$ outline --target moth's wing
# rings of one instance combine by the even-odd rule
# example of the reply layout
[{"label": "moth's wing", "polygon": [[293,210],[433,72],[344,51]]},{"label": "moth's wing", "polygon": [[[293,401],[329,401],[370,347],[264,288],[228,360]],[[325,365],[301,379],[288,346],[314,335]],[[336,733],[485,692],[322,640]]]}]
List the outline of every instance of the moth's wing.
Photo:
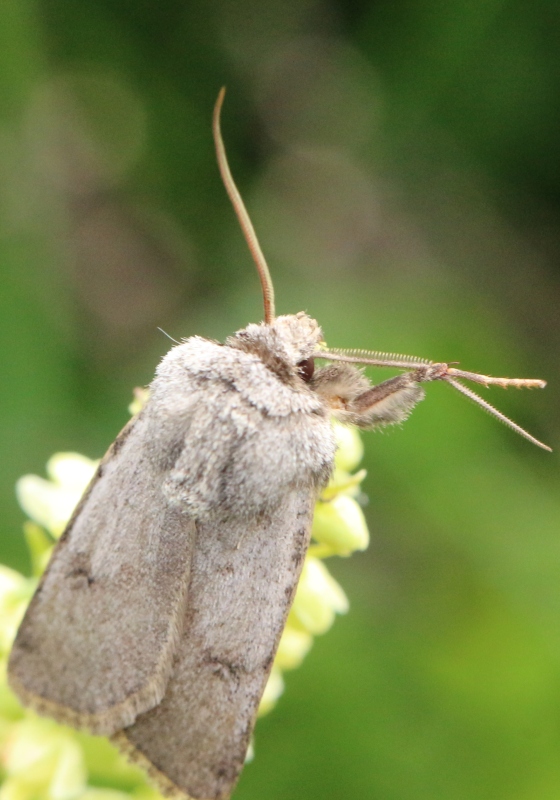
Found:
[{"label": "moth's wing", "polygon": [[20,627],[9,660],[9,683],[25,705],[67,724],[102,734],[111,734],[134,721],[137,714],[155,706],[163,696],[181,634],[188,589],[191,552],[195,533],[194,522],[165,501],[161,488],[166,472],[151,456],[146,443],[148,418],[144,412],[125,427],[106,455],[59,543]]},{"label": "moth's wing", "polygon": [[229,798],[244,763],[258,707],[293,597],[308,544],[314,499],[310,490],[289,492],[282,507],[272,515],[254,522],[252,527],[238,523],[215,525],[197,524],[196,544],[191,570],[188,611],[174,670],[161,703],[150,711],[139,716],[134,724],[114,737],[117,744],[145,768],[164,794],[207,800]]}]

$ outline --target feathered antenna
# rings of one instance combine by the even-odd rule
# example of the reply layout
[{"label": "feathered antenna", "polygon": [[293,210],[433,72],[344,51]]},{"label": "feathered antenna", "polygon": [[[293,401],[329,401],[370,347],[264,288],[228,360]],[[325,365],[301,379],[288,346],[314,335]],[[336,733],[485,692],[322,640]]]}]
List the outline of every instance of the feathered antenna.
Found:
[{"label": "feathered antenna", "polygon": [[236,186],[230,171],[220,128],[220,114],[226,90],[223,86],[220,91],[215,105],[213,117],[213,131],[218,163],[222,179],[237,216],[250,251],[256,265],[262,286],[264,307],[264,319],[267,324],[271,324],[275,317],[274,290],[269,270],[264,256],[261,249],[254,229],[240,194]]},{"label": "feathered antenna", "polygon": [[371,366],[399,368],[406,369],[412,368],[424,365],[430,365],[434,362],[422,358],[378,351],[372,351],[360,349],[350,349],[331,348],[315,353],[316,357],[337,361],[360,364]]},{"label": "feathered antenna", "polygon": [[546,381],[538,379],[526,379],[494,377],[458,369],[444,363],[437,363],[412,356],[364,350],[335,349],[316,351],[315,357],[336,361],[373,366],[418,370],[419,380],[424,382],[438,380],[446,382],[504,424],[537,446],[548,451],[553,451],[550,447],[534,437],[461,382],[459,378],[472,381],[487,387],[493,385],[505,388],[512,386],[518,388],[545,388]]}]

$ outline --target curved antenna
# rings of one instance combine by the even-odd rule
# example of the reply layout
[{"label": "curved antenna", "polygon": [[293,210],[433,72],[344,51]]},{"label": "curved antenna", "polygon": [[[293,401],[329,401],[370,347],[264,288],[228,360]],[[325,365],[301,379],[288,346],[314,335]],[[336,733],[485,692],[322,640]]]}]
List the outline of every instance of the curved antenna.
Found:
[{"label": "curved antenna", "polygon": [[269,270],[247,211],[230,171],[221,134],[220,123],[220,114],[226,89],[222,86],[215,105],[213,116],[213,131],[218,163],[222,179],[239,221],[244,236],[258,271],[262,287],[264,307],[264,317],[265,323],[270,324],[275,320],[274,290]]}]

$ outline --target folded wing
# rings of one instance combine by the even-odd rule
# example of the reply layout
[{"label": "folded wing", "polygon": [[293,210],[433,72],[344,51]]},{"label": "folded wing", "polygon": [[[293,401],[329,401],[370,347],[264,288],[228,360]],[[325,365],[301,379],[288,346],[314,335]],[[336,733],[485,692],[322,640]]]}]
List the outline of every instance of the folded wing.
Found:
[{"label": "folded wing", "polygon": [[162,702],[150,711],[139,716],[134,724],[115,737],[116,743],[145,767],[165,794],[208,800],[229,797],[244,762],[259,704],[293,597],[308,544],[314,497],[310,490],[293,490],[279,510],[254,521],[250,526],[235,520],[219,525],[197,523],[197,535],[192,564],[187,615],[174,670]]},{"label": "folded wing", "polygon": [[145,417],[141,415],[124,429],[107,454],[58,545],[18,632],[9,662],[10,685],[26,705],[59,721],[100,734],[110,734],[132,723],[138,714],[156,705],[163,696],[182,631],[188,590],[190,562],[195,530],[194,522],[176,507],[170,507],[161,490],[166,473],[150,457],[146,447]]}]

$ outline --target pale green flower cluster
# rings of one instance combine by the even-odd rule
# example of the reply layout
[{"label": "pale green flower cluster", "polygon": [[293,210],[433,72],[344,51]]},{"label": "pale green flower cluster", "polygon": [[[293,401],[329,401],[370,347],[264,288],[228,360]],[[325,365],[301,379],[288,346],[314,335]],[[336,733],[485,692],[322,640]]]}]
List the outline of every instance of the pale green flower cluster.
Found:
[{"label": "pale green flower cluster", "polygon": [[[18,626],[54,545],[94,473],[98,463],[76,453],[58,453],[47,464],[48,480],[34,475],[23,476],[17,483],[17,498],[29,519],[23,528],[31,556],[33,578],[27,578],[0,564],[0,800],[128,800],[131,796],[142,800],[158,800],[159,794],[148,785],[142,772],[126,762],[106,739],[79,733],[23,709],[5,683],[7,656]],[[272,709],[284,689],[283,672],[298,667],[312,645],[313,637],[326,632],[334,622],[335,615],[348,611],[348,601],[342,589],[326,569],[323,558],[333,555],[347,556],[368,546],[369,535],[363,514],[355,498],[366,472],[352,473],[362,458],[362,442],[355,431],[336,426],[335,430],[339,447],[333,479],[316,505],[312,531],[312,543],[305,561],[298,589],[259,710],[261,715]],[[134,412],[145,398],[136,398]]]}]

